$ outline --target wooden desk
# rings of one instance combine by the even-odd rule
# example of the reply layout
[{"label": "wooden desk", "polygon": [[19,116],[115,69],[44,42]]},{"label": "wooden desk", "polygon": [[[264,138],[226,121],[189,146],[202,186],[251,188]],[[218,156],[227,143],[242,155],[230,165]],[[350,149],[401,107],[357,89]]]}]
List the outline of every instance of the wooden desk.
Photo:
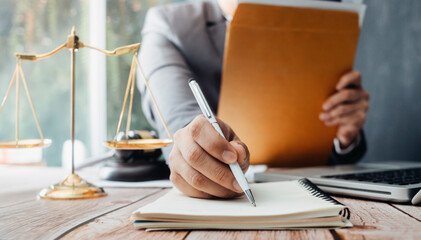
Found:
[{"label": "wooden desk", "polygon": [[[355,226],[351,228],[329,230],[321,229],[317,230],[285,231],[175,231],[147,232],[140,230],[135,230],[129,217],[133,211],[163,195],[169,189],[157,188],[106,188],[107,197],[87,200],[58,201],[48,200],[37,200],[36,195],[40,189],[61,179],[66,175],[66,171],[56,168],[28,167],[14,167],[0,166],[0,239],[143,239],[285,239],[421,239],[421,207],[360,200],[339,197],[335,198],[351,208],[351,221]],[[79,175],[83,177],[83,172]]]}]

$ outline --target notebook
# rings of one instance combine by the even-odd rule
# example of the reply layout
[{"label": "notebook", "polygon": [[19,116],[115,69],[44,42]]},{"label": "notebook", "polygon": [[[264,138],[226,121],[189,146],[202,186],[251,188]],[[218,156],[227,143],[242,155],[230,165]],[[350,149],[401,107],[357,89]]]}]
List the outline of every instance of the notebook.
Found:
[{"label": "notebook", "polygon": [[337,131],[336,127],[328,127],[319,118],[323,104],[336,90],[336,85],[342,75],[352,70],[359,36],[360,26],[363,20],[365,4],[350,4],[326,1],[284,0],[241,0],[231,22],[227,27],[218,116],[231,126],[239,137],[249,147],[251,164],[264,164],[274,167],[300,167],[326,164],[331,153]]},{"label": "notebook", "polygon": [[147,229],[148,231],[159,230],[215,229],[253,229],[257,230],[272,229],[295,229],[349,227],[353,225],[349,222],[350,213],[348,208],[326,194],[307,179],[300,180],[249,184],[258,205],[254,208],[244,196],[236,199],[200,199],[187,197],[175,188],[154,202],[142,207],[133,213],[131,217],[136,229]]}]

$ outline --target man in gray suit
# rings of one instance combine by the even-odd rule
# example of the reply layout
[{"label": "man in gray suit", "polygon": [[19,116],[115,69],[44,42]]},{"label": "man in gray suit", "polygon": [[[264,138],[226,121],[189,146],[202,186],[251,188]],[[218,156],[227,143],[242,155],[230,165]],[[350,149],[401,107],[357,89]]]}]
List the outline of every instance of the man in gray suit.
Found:
[{"label": "man in gray suit", "polygon": [[[215,0],[213,1],[178,3],[150,9],[142,32],[143,40],[140,55],[140,61],[156,99],[170,130],[174,133],[174,146],[163,150],[171,171],[171,180],[177,188],[187,195],[200,198],[221,197],[232,197],[243,193],[226,163],[238,162],[245,172],[249,165],[249,153],[246,146],[235,134],[229,124],[217,119],[228,140],[223,139],[203,116],[187,84],[189,78],[194,77],[199,83],[213,111],[217,112],[218,105],[225,34],[227,21],[233,14],[237,5],[236,0]],[[338,79],[337,91],[322,105],[323,111],[319,117],[327,126],[338,126],[337,136],[330,159],[331,163],[350,163],[358,161],[365,152],[365,142],[362,130],[368,107],[368,93],[362,89],[360,73],[356,71],[351,71]],[[142,81],[138,81],[143,100],[143,109],[146,116],[156,129],[162,138],[166,135],[164,127],[159,121],[157,113]]]}]

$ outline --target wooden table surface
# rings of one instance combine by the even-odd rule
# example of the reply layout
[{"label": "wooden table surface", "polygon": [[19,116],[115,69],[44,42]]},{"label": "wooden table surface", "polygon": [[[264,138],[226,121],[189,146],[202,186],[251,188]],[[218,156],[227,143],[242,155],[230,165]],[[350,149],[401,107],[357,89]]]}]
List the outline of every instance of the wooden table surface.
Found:
[{"label": "wooden table surface", "polygon": [[263,231],[170,231],[148,232],[134,229],[133,225],[129,218],[130,214],[140,207],[155,200],[169,190],[162,188],[104,188],[109,196],[101,198],[82,200],[38,200],[36,196],[40,189],[58,181],[66,176],[68,172],[58,168],[0,166],[0,239],[147,239],[288,239],[421,239],[421,207],[338,197],[334,197],[350,208],[353,228],[334,229]]}]

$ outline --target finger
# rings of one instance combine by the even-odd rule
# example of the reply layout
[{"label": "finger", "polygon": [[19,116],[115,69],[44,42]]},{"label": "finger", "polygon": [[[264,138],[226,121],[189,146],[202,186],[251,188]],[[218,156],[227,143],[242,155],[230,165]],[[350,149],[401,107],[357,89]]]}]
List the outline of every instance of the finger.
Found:
[{"label": "finger", "polygon": [[360,100],[360,101],[348,104],[342,104],[338,105],[326,112],[321,113],[319,116],[320,120],[325,121],[327,121],[337,117],[339,117],[347,115],[359,110],[367,111],[368,107],[368,102],[363,100]]},{"label": "finger", "polygon": [[[178,144],[185,147],[180,150],[182,157],[186,163],[192,168],[201,173],[206,177],[216,183],[226,188],[236,192],[241,192],[241,188],[238,188],[233,174],[230,169],[228,165],[216,159],[210,155],[200,146],[190,138],[186,137],[184,138],[180,138]],[[235,150],[234,147],[230,146]]]},{"label": "finger", "polygon": [[[178,165],[176,170],[183,178],[188,184],[199,191],[207,193],[213,196],[224,198],[228,198],[233,197],[238,195],[238,193],[230,190],[212,181],[203,174],[190,166],[185,161],[181,161]],[[238,192],[242,192],[240,187]]]},{"label": "finger", "polygon": [[249,164],[249,153],[248,149],[246,145],[240,141],[236,140],[230,142],[236,150],[237,152],[237,156],[238,162],[241,168],[244,173],[248,170]]},{"label": "finger", "polygon": [[204,192],[198,190],[194,188],[185,181],[178,173],[172,172],[170,176],[170,179],[176,188],[186,195],[191,197],[200,198],[212,198],[213,196]]},{"label": "finger", "polygon": [[338,92],[334,94],[328,98],[323,105],[323,110],[328,111],[335,107],[336,106],[343,103],[347,103],[359,101],[360,99],[364,98],[364,91],[360,90],[350,89],[346,89]]},{"label": "finger", "polygon": [[347,125],[343,127],[340,127],[338,130],[337,136],[342,146],[349,146],[357,137],[360,130],[361,129],[354,125]]},{"label": "finger", "polygon": [[[192,196],[204,198],[208,198],[210,195],[224,198],[237,196],[238,194],[227,189],[211,181],[187,164],[183,158],[181,152],[177,149],[173,148],[171,152],[170,157],[171,180],[177,187],[181,191],[187,195]],[[203,195],[208,194],[209,196]]]},{"label": "finger", "polygon": [[340,117],[338,117],[327,120],[324,121],[325,125],[329,127],[334,126],[340,125],[344,125],[345,123],[349,123],[348,124],[353,121],[356,121],[352,115],[351,113],[351,117],[344,116]]},{"label": "finger", "polygon": [[351,71],[351,72],[344,74],[340,79],[336,87],[337,90],[341,90],[345,88],[361,88],[361,73],[358,71]]},{"label": "finger", "polygon": [[223,137],[219,134],[211,124],[207,121],[203,115],[199,115],[189,126],[189,131],[192,138],[198,145],[215,158],[228,164],[233,163],[237,161],[237,155],[235,150],[233,146]]},{"label": "finger", "polygon": [[341,126],[346,125],[354,125],[360,128],[362,127],[365,121],[366,115],[364,111],[358,110],[351,113],[330,119],[331,120],[325,120],[324,122],[326,126],[334,126],[339,125]]},{"label": "finger", "polygon": [[227,141],[231,141],[235,139],[233,138],[237,138],[236,137],[235,133],[230,126],[223,121],[217,117],[216,117],[218,124],[220,127],[225,137],[226,140],[227,138]]}]

